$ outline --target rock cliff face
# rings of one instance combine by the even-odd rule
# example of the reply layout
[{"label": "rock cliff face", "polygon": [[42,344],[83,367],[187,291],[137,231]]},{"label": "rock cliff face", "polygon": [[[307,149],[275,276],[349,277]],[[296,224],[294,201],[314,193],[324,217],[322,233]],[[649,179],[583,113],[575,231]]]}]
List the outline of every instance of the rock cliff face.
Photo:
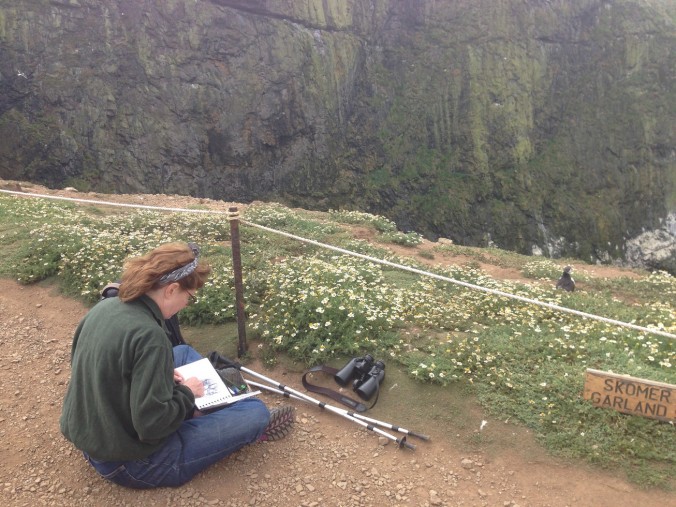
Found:
[{"label": "rock cliff face", "polygon": [[625,259],[658,267],[674,265],[676,246],[659,256],[636,254],[635,238],[650,231],[675,237],[665,224],[676,210],[676,6],[672,0],[151,0],[0,0],[0,177],[88,189],[174,193],[236,200],[271,199],[312,209],[353,208],[387,215],[405,228],[474,245],[492,244],[519,251],[576,256],[588,260]]}]

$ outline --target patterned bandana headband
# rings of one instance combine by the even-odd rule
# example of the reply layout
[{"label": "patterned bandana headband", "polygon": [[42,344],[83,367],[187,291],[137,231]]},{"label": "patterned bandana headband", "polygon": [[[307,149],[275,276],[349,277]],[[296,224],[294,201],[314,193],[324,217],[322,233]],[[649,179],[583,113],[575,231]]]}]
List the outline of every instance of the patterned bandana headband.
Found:
[{"label": "patterned bandana headband", "polygon": [[189,263],[172,271],[161,276],[157,283],[160,285],[166,285],[170,283],[176,282],[184,278],[194,272],[198,264],[199,248],[196,244],[191,242],[188,245],[196,257]]}]

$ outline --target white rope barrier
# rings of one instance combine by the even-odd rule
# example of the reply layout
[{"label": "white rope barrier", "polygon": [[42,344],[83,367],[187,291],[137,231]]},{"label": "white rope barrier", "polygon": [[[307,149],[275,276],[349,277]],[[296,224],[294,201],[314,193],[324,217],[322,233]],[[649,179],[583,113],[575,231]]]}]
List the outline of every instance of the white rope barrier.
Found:
[{"label": "white rope barrier", "polygon": [[0,189],[0,192],[25,197],[36,197],[57,200],[61,200],[73,202],[111,206],[155,210],[163,211],[196,213],[217,214],[227,214],[227,212],[215,210],[191,209],[164,207],[136,204],[118,203],[106,201],[82,199],[46,194],[31,193],[16,191],[12,191],[4,189]]},{"label": "white rope barrier", "polygon": [[[672,339],[676,339],[676,335],[654,328],[645,327],[599,316],[549,303],[512,294],[476,285],[433,273],[351,251],[250,222],[245,220],[240,220],[243,224],[275,234],[281,235],[292,239],[369,261],[450,283],[496,295],[543,307],[618,326],[632,329],[638,331],[662,336]],[[147,209],[162,211],[219,214],[229,215],[227,211],[209,210],[201,210],[120,203],[105,201],[81,199],[45,194],[36,194],[0,189],[0,192],[26,197],[36,197],[99,205]]]}]

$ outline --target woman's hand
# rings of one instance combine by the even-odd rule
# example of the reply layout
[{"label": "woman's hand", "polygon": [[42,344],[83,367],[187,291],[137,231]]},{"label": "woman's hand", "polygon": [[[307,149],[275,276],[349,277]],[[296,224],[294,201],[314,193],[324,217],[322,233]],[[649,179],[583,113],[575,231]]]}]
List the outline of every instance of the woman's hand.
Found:
[{"label": "woman's hand", "polygon": [[183,380],[180,383],[188,387],[196,398],[200,397],[204,395],[204,386],[203,382],[199,379],[195,377],[191,377]]}]

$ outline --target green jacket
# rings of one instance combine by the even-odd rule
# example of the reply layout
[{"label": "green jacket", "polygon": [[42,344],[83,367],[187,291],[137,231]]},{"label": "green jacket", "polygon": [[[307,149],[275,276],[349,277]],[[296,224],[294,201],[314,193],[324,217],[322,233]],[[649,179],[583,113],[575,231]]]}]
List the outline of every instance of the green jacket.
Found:
[{"label": "green jacket", "polygon": [[166,438],[177,430],[194,409],[194,396],[186,386],[175,384],[173,378],[174,363],[171,345],[167,337],[163,316],[155,302],[146,296],[125,304],[115,297],[101,301],[82,319],[75,333],[71,353],[71,377],[65,398],[60,423],[61,432],[77,447],[99,461],[127,461],[146,457],[161,447]]}]

